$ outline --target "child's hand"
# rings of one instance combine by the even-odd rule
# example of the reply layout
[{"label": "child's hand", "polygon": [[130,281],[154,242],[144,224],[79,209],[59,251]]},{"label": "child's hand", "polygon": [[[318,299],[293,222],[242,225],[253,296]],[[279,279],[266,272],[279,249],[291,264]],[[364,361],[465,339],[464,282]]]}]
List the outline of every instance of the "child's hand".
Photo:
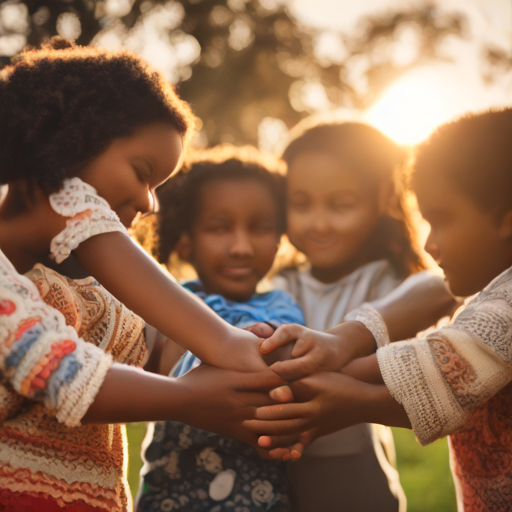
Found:
[{"label": "child's hand", "polygon": [[365,419],[361,412],[365,390],[373,387],[341,374],[333,372],[317,372],[288,385],[296,399],[294,403],[277,404],[259,407],[255,414],[256,419],[244,421],[244,426],[249,430],[264,437],[259,441],[265,448],[270,448],[275,440],[272,436],[272,443],[268,443],[267,435],[276,436],[299,434],[315,429],[315,436],[328,434],[360,422]]},{"label": "child's hand", "polygon": [[244,329],[254,334],[260,338],[270,338],[275,331],[275,329],[268,324],[264,322],[261,322],[254,324]]},{"label": "child's hand", "polygon": [[265,354],[269,353],[296,340],[295,345],[291,351],[291,360],[274,362],[272,368],[283,380],[294,380],[305,376],[317,370],[338,371],[343,367],[345,362],[338,337],[330,334],[318,332],[296,324],[290,324],[279,327],[271,337],[263,341],[260,346],[260,351]]},{"label": "child's hand", "polygon": [[296,340],[295,345],[291,352],[291,359],[274,363],[271,368],[282,378],[288,381],[302,378],[316,371],[339,371],[353,359],[367,355],[375,350],[375,341],[372,335],[362,323],[353,321],[340,324],[327,333],[318,332],[296,324],[290,324],[279,327],[271,337],[263,341],[260,346],[260,351],[265,354]]},{"label": "child's hand", "polygon": [[368,384],[339,373],[331,372],[317,372],[298,381],[288,384],[297,402],[259,407],[255,413],[256,419],[243,422],[244,427],[260,436],[260,445],[268,449],[273,446],[277,436],[281,436],[304,433],[303,440],[313,439],[359,423],[373,423],[410,428],[410,423],[404,410],[394,399],[385,386]]}]

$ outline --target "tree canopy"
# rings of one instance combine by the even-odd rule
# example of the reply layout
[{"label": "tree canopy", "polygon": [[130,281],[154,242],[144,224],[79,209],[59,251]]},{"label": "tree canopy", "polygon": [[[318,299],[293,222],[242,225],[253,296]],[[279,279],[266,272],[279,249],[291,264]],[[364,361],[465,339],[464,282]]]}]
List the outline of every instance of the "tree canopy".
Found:
[{"label": "tree canopy", "polygon": [[38,45],[43,38],[58,34],[76,39],[77,44],[100,44],[116,48],[128,48],[141,53],[165,72],[167,77],[177,85],[180,95],[191,104],[202,123],[202,131],[211,145],[220,142],[257,143],[259,125],[265,118],[278,119],[289,127],[311,112],[340,107],[364,109],[389,82],[415,66],[446,57],[442,53],[443,43],[448,36],[464,36],[464,17],[457,13],[442,11],[433,4],[364,18],[351,34],[324,32],[299,23],[283,0],[22,0],[11,0],[0,5],[0,59],[4,66],[25,44]]}]

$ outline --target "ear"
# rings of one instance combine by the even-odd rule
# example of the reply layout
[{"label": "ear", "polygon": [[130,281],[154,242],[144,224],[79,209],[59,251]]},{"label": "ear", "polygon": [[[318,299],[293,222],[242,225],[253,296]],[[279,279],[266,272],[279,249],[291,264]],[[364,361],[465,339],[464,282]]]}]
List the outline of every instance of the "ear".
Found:
[{"label": "ear", "polygon": [[186,234],[183,234],[178,242],[175,247],[175,251],[179,257],[183,261],[190,262],[192,258],[192,241],[190,235]]},{"label": "ear", "polygon": [[499,237],[503,240],[508,240],[512,239],[512,210],[508,210],[502,217],[499,223],[498,229],[498,233]]}]

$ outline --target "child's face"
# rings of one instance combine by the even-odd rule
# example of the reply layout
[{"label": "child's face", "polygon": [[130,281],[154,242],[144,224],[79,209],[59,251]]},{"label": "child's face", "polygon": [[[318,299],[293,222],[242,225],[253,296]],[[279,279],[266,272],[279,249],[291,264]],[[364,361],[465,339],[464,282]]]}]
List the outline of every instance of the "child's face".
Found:
[{"label": "child's face", "polygon": [[415,178],[414,185],[421,213],[431,226],[430,234],[424,247],[443,270],[452,293],[458,296],[470,296],[482,290],[488,283],[512,264],[512,243],[503,222],[498,220],[496,214],[484,211],[470,198],[463,194],[453,182],[436,172],[427,177]]},{"label": "child's face", "polygon": [[288,170],[287,185],[288,196],[287,215],[288,237],[293,245],[306,255],[313,268],[329,269],[353,263],[359,266],[357,260],[363,246],[374,229],[379,218],[379,207],[377,199],[377,192],[364,186],[362,178],[344,168],[332,157],[322,153],[310,153],[298,154]]},{"label": "child's face", "polygon": [[206,185],[198,198],[199,210],[190,235],[186,235],[180,243],[181,247],[180,254],[191,260],[206,292],[219,294],[233,300],[247,300],[255,291],[257,283],[264,277],[272,265],[278,246],[279,238],[276,225],[277,217],[277,207],[271,193],[264,185],[252,180],[219,180]]},{"label": "child's face", "polygon": [[174,171],[181,156],[182,144],[180,134],[173,128],[164,124],[155,124],[140,129],[133,135],[129,137],[115,140],[102,154],[91,162],[80,172],[79,177],[97,189],[98,194],[108,201],[111,207],[119,216],[121,221],[126,227],[130,226],[138,212],[145,213],[152,210],[155,206],[153,200],[155,188],[166,180]]}]

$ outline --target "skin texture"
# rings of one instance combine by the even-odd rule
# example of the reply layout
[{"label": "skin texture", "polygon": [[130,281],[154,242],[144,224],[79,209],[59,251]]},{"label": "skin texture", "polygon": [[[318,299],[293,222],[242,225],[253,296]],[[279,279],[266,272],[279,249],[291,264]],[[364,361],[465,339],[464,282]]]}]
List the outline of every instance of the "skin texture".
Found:
[{"label": "skin texture", "polygon": [[363,178],[355,173],[343,167],[331,156],[321,153],[308,153],[298,154],[291,164],[287,178],[288,203],[287,208],[287,232],[291,243],[306,255],[311,265],[311,272],[314,277],[323,282],[333,282],[348,274],[368,261],[365,244],[376,225],[381,214],[381,210],[378,199],[379,192],[364,186]]},{"label": "skin texture", "polygon": [[178,255],[192,263],[207,293],[216,293],[229,299],[241,301],[249,299],[255,292],[257,283],[266,275],[273,263],[278,247],[279,237],[276,225],[277,210],[274,198],[265,186],[253,180],[220,180],[209,184],[207,188],[201,192],[198,203],[200,208],[190,234],[184,235],[178,245]]}]

